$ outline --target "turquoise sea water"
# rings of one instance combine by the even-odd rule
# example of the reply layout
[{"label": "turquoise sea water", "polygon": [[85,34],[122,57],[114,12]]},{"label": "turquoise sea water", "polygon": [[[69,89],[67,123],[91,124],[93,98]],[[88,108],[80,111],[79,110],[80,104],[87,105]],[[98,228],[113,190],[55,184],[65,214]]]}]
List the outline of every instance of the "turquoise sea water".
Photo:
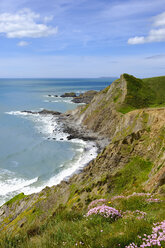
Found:
[{"label": "turquoise sea water", "polygon": [[0,206],[15,195],[21,192],[28,194],[39,191],[46,186],[51,186],[57,184],[63,179],[69,176],[96,156],[97,152],[96,147],[93,147],[93,143],[86,143],[80,140],[67,141],[67,134],[63,133],[60,126],[56,123],[56,119],[51,116],[44,116],[25,114],[21,114],[21,110],[34,110],[38,111],[44,108],[64,112],[70,109],[74,109],[77,105],[71,102],[71,98],[50,97],[47,95],[60,95],[64,93],[73,91],[78,93],[93,89],[98,91],[109,85],[114,80],[108,79],[100,79],[0,79]]}]

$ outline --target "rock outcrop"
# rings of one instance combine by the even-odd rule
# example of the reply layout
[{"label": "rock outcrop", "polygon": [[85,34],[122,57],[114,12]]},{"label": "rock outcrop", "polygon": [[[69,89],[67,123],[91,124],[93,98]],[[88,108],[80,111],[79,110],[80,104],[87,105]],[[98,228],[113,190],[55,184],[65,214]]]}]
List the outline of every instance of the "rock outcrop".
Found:
[{"label": "rock outcrop", "polygon": [[92,100],[94,97],[98,92],[93,90],[89,90],[91,91],[88,91],[79,95],[79,96],[74,97],[72,100],[72,102],[77,103],[84,103],[89,104]]},{"label": "rock outcrop", "polygon": [[72,92],[68,92],[70,93],[65,93],[60,96],[64,98],[67,97],[76,97],[76,93]]},{"label": "rock outcrop", "polygon": [[91,104],[84,106],[82,106],[73,111],[69,111],[68,114],[70,114],[70,120],[80,125],[82,125],[86,126],[86,128],[98,133],[106,137],[110,137],[113,136],[113,135],[122,115],[121,113],[117,111],[117,109],[124,101],[125,97],[127,93],[127,84],[122,74],[121,78],[115,81],[109,86],[96,94],[91,102]]},{"label": "rock outcrop", "polygon": [[43,109],[44,110],[38,111],[32,111],[26,110],[22,111],[22,113],[33,114],[50,115],[58,115],[56,116],[61,115],[61,113],[57,111],[55,111]]}]

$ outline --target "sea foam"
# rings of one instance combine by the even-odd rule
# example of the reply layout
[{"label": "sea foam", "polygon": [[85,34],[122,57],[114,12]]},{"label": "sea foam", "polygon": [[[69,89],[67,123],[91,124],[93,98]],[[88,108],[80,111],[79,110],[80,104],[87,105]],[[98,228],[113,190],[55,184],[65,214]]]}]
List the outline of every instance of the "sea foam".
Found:
[{"label": "sea foam", "polygon": [[28,185],[30,188],[30,184],[31,185],[38,181],[38,177],[31,179],[27,180],[29,179],[20,178],[22,177],[18,178],[15,174],[15,173],[5,169],[1,169],[0,172],[0,206],[6,202],[8,200],[15,196],[15,195],[20,193],[26,191],[25,189]]},{"label": "sea foam", "polygon": [[[38,182],[39,178],[35,178],[28,180],[21,178],[14,177],[14,175],[12,175],[4,181],[1,181],[0,187],[0,204],[2,205],[7,198],[7,200],[17,194],[22,192],[25,194],[37,193],[47,186],[51,187],[51,186],[59,184],[62,180],[66,180],[74,174],[79,172],[86,165],[93,159],[97,157],[97,148],[94,142],[88,142],[78,139],[67,140],[68,133],[63,132],[62,124],[57,121],[57,117],[50,115],[46,115],[34,114],[25,112],[17,111],[11,111],[6,114],[14,115],[23,118],[25,118],[34,123],[34,127],[37,132],[41,134],[44,139],[51,139],[62,142],[68,142],[72,144],[73,148],[75,154],[71,160],[63,163],[59,166],[61,169],[59,173],[54,175],[46,181],[42,182],[42,185]],[[1,200],[2,196],[4,200]]]}]

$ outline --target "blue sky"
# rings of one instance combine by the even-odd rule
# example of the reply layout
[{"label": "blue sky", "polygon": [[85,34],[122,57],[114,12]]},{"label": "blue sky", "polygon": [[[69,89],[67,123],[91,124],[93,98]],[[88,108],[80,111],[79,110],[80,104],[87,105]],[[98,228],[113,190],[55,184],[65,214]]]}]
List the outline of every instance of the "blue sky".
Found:
[{"label": "blue sky", "polygon": [[147,77],[152,76],[165,75],[165,0],[46,0],[0,0],[0,77],[89,77],[118,76],[122,73],[126,72],[139,77]]}]

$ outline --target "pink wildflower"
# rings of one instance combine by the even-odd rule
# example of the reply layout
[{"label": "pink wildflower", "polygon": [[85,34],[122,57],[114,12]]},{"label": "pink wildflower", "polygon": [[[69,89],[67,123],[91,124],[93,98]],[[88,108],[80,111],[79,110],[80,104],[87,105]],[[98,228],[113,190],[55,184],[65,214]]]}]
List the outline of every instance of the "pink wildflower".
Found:
[{"label": "pink wildflower", "polygon": [[145,200],[148,202],[161,202],[161,200],[159,199],[154,198],[150,198]]},{"label": "pink wildflower", "polygon": [[98,206],[91,209],[90,209],[86,215],[87,217],[94,214],[97,215],[97,214],[102,216],[106,218],[110,218],[115,219],[121,217],[121,215],[119,211],[114,208],[108,206],[104,204],[102,206]]},{"label": "pink wildflower", "polygon": [[156,223],[152,224],[155,226],[152,229],[152,233],[153,234],[149,235],[144,234],[145,238],[142,238],[143,242],[139,247],[136,244],[132,243],[125,247],[126,248],[142,248],[156,246],[160,247],[162,244],[162,247],[165,241],[165,220],[160,223],[154,224]]},{"label": "pink wildflower", "polygon": [[128,214],[129,216],[127,217],[132,216],[136,216],[134,217],[138,219],[142,219],[146,216],[146,212],[140,211],[141,210],[136,210],[131,212],[131,211],[128,210],[122,213],[123,215],[123,216]]}]

